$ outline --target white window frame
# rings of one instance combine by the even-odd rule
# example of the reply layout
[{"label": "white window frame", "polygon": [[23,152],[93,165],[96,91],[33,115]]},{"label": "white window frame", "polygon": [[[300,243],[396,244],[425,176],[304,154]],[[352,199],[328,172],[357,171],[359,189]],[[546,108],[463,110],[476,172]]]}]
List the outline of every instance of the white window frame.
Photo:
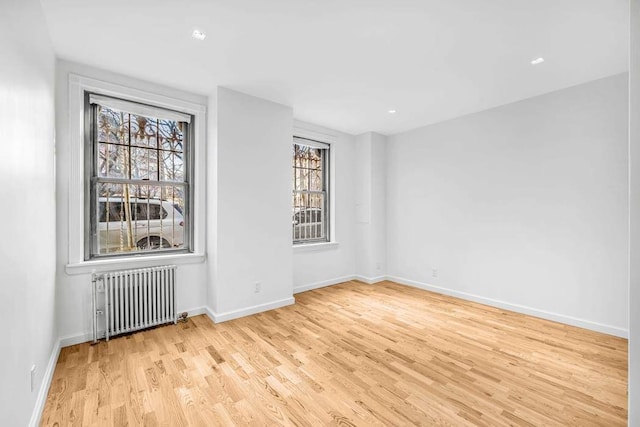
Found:
[{"label": "white window frame", "polygon": [[[328,227],[328,241],[324,242],[310,242],[291,244],[295,252],[326,249],[337,247],[338,243],[336,240],[336,218],[335,211],[336,207],[335,196],[335,188],[336,184],[335,175],[335,143],[337,139],[337,135],[328,134],[305,128],[303,124],[294,122],[293,137],[296,137],[324,143],[328,145],[329,159],[328,181],[329,179],[328,194],[329,207],[328,218],[329,222]],[[295,144],[292,138],[291,145]]]},{"label": "white window frame", "polygon": [[[206,179],[205,170],[206,106],[74,74],[69,74],[69,144],[70,168],[68,218],[69,244],[68,263],[65,269],[68,274],[78,274],[124,267],[128,268],[149,266],[161,263],[170,263],[174,264],[203,262],[205,258],[205,211],[206,201],[205,183]],[[147,254],[124,256],[111,259],[99,259],[85,260],[85,154],[85,92],[89,92],[155,106],[188,114],[194,118],[191,128],[193,135],[193,187],[192,191],[193,201],[193,247],[191,253],[173,254]]]}]

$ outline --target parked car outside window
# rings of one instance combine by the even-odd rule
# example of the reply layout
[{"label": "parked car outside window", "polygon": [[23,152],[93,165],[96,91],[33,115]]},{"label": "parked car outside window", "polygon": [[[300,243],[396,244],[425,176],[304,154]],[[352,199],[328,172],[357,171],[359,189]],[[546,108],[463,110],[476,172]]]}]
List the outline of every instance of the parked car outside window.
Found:
[{"label": "parked car outside window", "polygon": [[132,241],[136,249],[143,250],[168,248],[181,248],[184,244],[184,219],[180,211],[172,202],[156,199],[150,199],[130,198],[131,226],[130,231],[125,202],[122,197],[114,197],[110,198],[100,197],[98,209],[99,218],[98,231],[98,239],[99,253],[106,254],[125,250],[128,242],[127,233],[132,232]]}]

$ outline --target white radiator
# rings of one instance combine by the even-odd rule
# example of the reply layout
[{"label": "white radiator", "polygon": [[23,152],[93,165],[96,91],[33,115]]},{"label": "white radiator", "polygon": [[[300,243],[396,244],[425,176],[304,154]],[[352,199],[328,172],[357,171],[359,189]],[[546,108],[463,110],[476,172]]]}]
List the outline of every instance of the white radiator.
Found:
[{"label": "white radiator", "polygon": [[[105,337],[107,341],[113,336],[172,322],[177,323],[176,300],[176,265],[154,267],[103,273],[94,276],[93,285],[94,333],[94,343],[98,338],[98,315],[103,314],[105,319]],[[97,309],[98,295],[104,291],[104,310]]]}]

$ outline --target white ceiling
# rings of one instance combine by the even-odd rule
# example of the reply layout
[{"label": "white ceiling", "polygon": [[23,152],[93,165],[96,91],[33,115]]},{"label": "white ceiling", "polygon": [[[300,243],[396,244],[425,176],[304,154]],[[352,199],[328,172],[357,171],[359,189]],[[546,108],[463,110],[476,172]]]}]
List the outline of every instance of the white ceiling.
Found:
[{"label": "white ceiling", "polygon": [[[292,106],[296,118],[355,134],[367,131],[391,134],[626,71],[628,48],[628,0],[220,0],[42,0],[56,52],[62,58],[207,95],[219,85]],[[208,35],[202,42],[190,38],[195,27]],[[544,56],[545,63],[532,67],[530,60]],[[388,109],[396,109],[398,114],[390,115]]]}]

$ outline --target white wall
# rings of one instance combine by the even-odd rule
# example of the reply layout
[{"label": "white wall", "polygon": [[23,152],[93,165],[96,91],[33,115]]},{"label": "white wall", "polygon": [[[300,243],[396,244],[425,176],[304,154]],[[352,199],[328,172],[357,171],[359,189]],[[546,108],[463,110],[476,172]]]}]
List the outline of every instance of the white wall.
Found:
[{"label": "white wall", "polygon": [[[218,160],[217,142],[218,138],[217,131],[217,116],[218,100],[217,93],[208,96],[207,115],[207,138],[206,161],[207,166],[206,177],[207,194],[206,207],[206,249],[207,253],[206,266],[206,281],[205,285],[206,289],[206,306],[210,310],[217,306],[217,297],[214,285],[216,281],[217,267],[217,236],[218,232],[217,221],[218,214],[216,206],[218,193],[217,158]],[[214,313],[208,313],[210,317]]]},{"label": "white wall", "polygon": [[382,280],[386,270],[386,137],[377,133],[369,132],[356,136],[356,156],[357,160],[353,165],[356,171],[356,177],[355,181],[356,191],[355,203],[356,207],[356,275],[359,279],[371,282]]},{"label": "white wall", "polygon": [[[207,106],[207,97],[188,93],[87,66],[58,59],[56,65],[56,117],[57,157],[56,161],[57,175],[57,198],[56,202],[57,222],[57,304],[59,332],[63,345],[89,340],[92,327],[91,298],[91,277],[90,273],[69,275],[64,268],[68,264],[69,226],[68,216],[69,206],[70,154],[69,119],[69,97],[68,78],[71,73],[178,99]],[[205,263],[179,265],[177,270],[178,290],[178,311],[186,311],[202,310],[206,300],[206,283],[207,267]],[[114,266],[109,270],[117,270],[118,266]]]},{"label": "white wall", "polygon": [[640,288],[640,0],[631,0],[631,35],[630,78],[630,137],[629,141],[630,155],[630,265],[629,310],[630,314],[629,325],[629,401],[628,405],[629,411],[628,425],[633,427],[640,426]]},{"label": "white wall", "polygon": [[[470,297],[538,315],[621,335],[626,335],[628,322],[627,251],[628,234],[627,173],[627,74],[611,77],[390,137],[388,146],[387,229],[389,275],[420,286],[428,284],[445,288],[446,292]],[[432,268],[439,269],[439,277],[432,277]]]},{"label": "white wall", "polygon": [[[55,300],[55,213],[54,159],[54,56],[40,4],[37,0],[8,0],[1,3],[0,10],[0,119],[2,133],[2,165],[0,169],[0,198],[2,205],[0,219],[4,226],[3,235],[4,243],[0,248],[0,322],[3,326],[2,340],[0,340],[0,418],[5,426],[23,426],[29,423],[50,357],[55,349],[57,334],[54,310]],[[30,390],[30,368],[36,364],[35,389]]]},{"label": "white wall", "polygon": [[[291,150],[293,121],[291,108],[224,88],[218,88],[216,112],[217,122],[210,127],[215,128],[216,164],[211,168],[217,171],[215,194],[218,198],[208,206],[216,209],[215,224],[209,224],[209,242],[215,240],[216,246],[209,254],[209,258],[214,257],[213,281],[209,283],[210,301],[216,320],[224,320],[253,312],[293,303],[291,226]],[[254,292],[256,282],[260,282],[261,289],[259,293]]]},{"label": "white wall", "polygon": [[303,247],[294,247],[293,258],[293,273],[294,293],[352,279],[355,271],[356,249],[354,223],[355,219],[354,200],[355,195],[354,180],[355,161],[354,136],[304,122],[296,121],[293,128],[320,135],[317,138],[331,141],[331,163],[330,168],[332,172],[330,186],[333,193],[332,202],[334,235],[333,239],[338,245],[323,246],[311,251]]}]

